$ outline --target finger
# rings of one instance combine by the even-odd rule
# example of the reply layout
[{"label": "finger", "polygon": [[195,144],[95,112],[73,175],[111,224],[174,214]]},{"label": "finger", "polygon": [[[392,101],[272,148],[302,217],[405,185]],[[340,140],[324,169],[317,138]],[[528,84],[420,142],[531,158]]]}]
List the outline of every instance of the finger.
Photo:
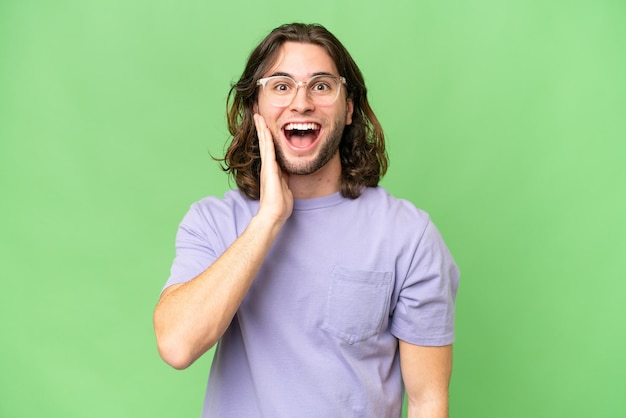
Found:
[{"label": "finger", "polygon": [[264,130],[265,124],[263,119],[258,113],[253,116],[257,134],[259,149],[260,157],[263,162],[264,157],[265,147],[265,139]]},{"label": "finger", "polygon": [[259,146],[260,156],[262,161],[270,161],[275,159],[272,136],[269,130],[263,117],[259,114],[255,114],[254,117],[255,124],[257,131],[257,135],[259,142]]},{"label": "finger", "polygon": [[262,158],[264,142],[262,136],[262,130],[260,118],[260,115],[259,115],[255,113],[253,116],[254,123],[256,128],[258,143],[259,147],[259,151]]}]

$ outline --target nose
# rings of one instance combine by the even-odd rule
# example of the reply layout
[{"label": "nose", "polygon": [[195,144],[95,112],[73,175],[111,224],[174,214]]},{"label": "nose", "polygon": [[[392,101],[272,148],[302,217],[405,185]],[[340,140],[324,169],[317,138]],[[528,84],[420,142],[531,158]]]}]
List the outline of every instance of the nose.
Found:
[{"label": "nose", "polygon": [[300,82],[298,85],[295,96],[292,101],[290,105],[290,109],[298,112],[302,113],[313,110],[314,105],[308,92],[308,86],[304,83]]}]

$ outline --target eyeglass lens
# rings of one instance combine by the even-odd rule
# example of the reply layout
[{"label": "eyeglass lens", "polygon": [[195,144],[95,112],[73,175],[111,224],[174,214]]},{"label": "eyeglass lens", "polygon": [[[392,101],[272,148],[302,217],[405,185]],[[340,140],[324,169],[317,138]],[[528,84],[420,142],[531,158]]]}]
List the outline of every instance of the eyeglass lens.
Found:
[{"label": "eyeglass lens", "polygon": [[324,75],[313,76],[308,82],[299,85],[291,77],[279,76],[269,77],[263,87],[266,97],[273,105],[280,106],[288,106],[293,100],[299,87],[306,88],[308,96],[313,102],[320,105],[331,104],[337,99],[340,88],[340,80],[332,76]]}]

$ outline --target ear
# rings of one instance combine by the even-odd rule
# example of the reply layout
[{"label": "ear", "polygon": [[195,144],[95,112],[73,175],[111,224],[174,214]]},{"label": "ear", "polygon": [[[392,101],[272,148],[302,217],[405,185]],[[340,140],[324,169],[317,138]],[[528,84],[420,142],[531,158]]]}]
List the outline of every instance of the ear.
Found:
[{"label": "ear", "polygon": [[347,125],[351,125],[352,121],[352,116],[354,107],[353,100],[350,98],[347,99],[346,116],[346,120],[345,124]]},{"label": "ear", "polygon": [[258,113],[258,102],[255,102],[253,106],[253,112],[254,114]]}]

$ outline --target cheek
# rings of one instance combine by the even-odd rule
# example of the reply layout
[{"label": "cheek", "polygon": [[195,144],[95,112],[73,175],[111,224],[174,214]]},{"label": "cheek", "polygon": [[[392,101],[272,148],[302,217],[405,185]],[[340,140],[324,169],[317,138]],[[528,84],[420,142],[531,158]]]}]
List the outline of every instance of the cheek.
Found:
[{"label": "cheek", "polygon": [[255,112],[259,114],[265,118],[266,122],[277,119],[282,110],[268,104],[261,100],[255,105]]}]

